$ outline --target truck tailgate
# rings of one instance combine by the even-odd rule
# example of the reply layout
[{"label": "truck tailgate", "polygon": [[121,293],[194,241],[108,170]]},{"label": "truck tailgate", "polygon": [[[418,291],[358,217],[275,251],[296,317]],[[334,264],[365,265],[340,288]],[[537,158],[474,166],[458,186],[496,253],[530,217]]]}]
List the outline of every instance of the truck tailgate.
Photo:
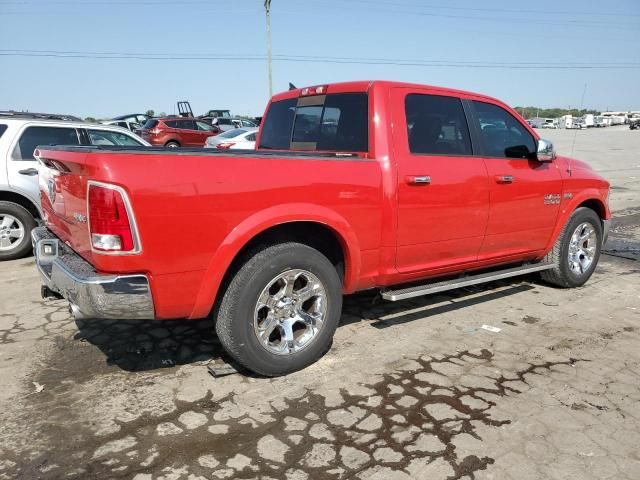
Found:
[{"label": "truck tailgate", "polygon": [[41,147],[36,151],[40,160],[39,173],[39,184],[42,208],[46,225],[66,244],[91,263],[92,259],[87,210],[87,179],[97,176],[98,166],[87,162],[87,154],[83,152],[74,152],[47,150]]}]

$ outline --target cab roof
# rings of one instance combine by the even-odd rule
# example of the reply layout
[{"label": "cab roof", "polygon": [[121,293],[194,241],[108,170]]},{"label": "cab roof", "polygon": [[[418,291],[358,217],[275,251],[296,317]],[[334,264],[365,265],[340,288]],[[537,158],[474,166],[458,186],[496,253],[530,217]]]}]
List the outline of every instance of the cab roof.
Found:
[{"label": "cab roof", "polygon": [[404,82],[383,80],[366,80],[360,81],[341,82],[324,84],[318,84],[306,87],[298,88],[276,94],[272,97],[272,101],[276,101],[285,99],[296,98],[303,95],[302,91],[306,88],[314,88],[320,86],[326,86],[326,93],[368,92],[373,86],[380,86],[388,88],[398,87],[411,88],[420,88],[448,94],[481,97],[499,103],[504,103],[499,100],[489,96],[473,92],[437,86]]}]

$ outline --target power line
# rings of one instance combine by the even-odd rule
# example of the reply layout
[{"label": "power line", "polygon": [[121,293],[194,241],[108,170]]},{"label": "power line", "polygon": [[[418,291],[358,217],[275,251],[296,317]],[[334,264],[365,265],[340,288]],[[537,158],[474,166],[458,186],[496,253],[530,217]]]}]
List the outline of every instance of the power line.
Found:
[{"label": "power line", "polygon": [[389,6],[397,6],[416,7],[426,9],[436,9],[462,11],[476,11],[485,12],[508,13],[533,14],[538,14],[546,16],[553,15],[565,15],[606,16],[621,17],[640,16],[640,14],[604,12],[590,12],[559,10],[541,10],[519,9],[508,9],[500,8],[455,6],[439,4],[426,4],[423,2],[418,3],[396,2],[369,0],[339,0],[348,3],[378,4]]},{"label": "power line", "polygon": [[[282,62],[325,63],[340,64],[405,66],[424,67],[516,69],[640,69],[640,62],[604,62],[600,63],[576,62],[510,62],[506,61],[498,62],[468,61],[431,60],[411,60],[353,57],[309,56],[285,54],[274,54],[272,60]],[[67,58],[126,60],[201,61],[217,60],[222,61],[265,61],[268,57],[261,55],[205,54],[168,54],[146,53],[62,51],[48,50],[0,50],[0,56]]]}]

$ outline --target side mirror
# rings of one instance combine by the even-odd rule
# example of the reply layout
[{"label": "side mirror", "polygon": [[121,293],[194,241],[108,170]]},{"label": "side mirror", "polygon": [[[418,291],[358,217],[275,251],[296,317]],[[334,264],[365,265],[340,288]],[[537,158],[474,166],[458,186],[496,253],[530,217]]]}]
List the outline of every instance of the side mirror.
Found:
[{"label": "side mirror", "polygon": [[536,157],[537,161],[542,162],[552,162],[556,157],[556,153],[552,142],[541,138],[538,142]]}]

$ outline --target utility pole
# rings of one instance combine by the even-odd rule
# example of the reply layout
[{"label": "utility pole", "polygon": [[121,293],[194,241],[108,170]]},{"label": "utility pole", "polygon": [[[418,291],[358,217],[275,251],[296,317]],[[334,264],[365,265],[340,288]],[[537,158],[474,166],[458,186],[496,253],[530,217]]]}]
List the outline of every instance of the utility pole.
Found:
[{"label": "utility pole", "polygon": [[264,4],[266,15],[266,23],[267,45],[268,69],[269,95],[270,98],[273,95],[272,82],[272,48],[271,37],[270,18],[270,14],[271,0],[265,0]]}]

